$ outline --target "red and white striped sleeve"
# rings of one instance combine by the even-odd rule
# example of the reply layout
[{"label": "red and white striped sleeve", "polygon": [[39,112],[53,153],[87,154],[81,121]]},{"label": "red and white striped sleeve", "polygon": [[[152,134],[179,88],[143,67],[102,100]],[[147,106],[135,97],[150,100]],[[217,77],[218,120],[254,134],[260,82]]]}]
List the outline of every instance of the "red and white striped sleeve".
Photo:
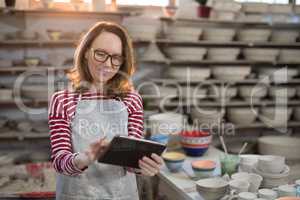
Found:
[{"label": "red and white striped sleeve", "polygon": [[141,96],[136,92],[131,92],[127,94],[127,95],[124,99],[124,101],[128,108],[128,114],[129,112],[128,121],[128,136],[130,136],[138,138],[144,138],[144,119],[143,104]]},{"label": "red and white striped sleeve", "polygon": [[60,91],[53,94],[49,106],[48,118],[50,134],[51,152],[51,159],[54,169],[59,173],[70,176],[74,176],[79,174],[84,171],[75,166],[74,161],[75,156],[79,153],[74,153],[72,147],[71,135],[70,124],[70,120],[67,114],[66,109],[63,104],[63,100],[68,97],[68,91]]}]

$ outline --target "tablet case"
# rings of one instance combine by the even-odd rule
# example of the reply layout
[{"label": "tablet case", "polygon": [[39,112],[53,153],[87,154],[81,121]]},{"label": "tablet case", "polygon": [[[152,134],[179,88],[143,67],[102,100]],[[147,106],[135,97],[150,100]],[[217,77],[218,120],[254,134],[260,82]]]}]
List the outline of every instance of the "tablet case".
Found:
[{"label": "tablet case", "polygon": [[103,163],[122,166],[124,167],[139,168],[138,160],[141,159],[145,156],[150,157],[152,153],[156,153],[157,155],[161,155],[166,148],[164,144],[148,140],[128,137],[124,136],[115,136],[112,140],[106,152],[98,161]]}]

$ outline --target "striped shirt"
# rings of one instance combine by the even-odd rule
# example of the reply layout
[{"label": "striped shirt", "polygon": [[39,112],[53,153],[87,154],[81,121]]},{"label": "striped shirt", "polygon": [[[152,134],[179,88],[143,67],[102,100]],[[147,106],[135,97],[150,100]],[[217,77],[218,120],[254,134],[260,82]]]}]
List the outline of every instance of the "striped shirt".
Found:
[{"label": "striped shirt", "polygon": [[[78,168],[74,163],[74,159],[78,152],[74,152],[72,147],[71,136],[71,121],[75,114],[76,105],[77,105],[80,97],[79,93],[71,92],[66,90],[56,92],[52,95],[49,107],[48,117],[49,121],[50,138],[51,148],[51,160],[55,169],[57,172],[66,175],[71,176],[78,175],[84,171]],[[126,106],[128,113],[128,135],[139,138],[143,138],[144,134],[143,119],[143,110],[142,97],[136,92],[134,91],[127,94],[122,100]],[[100,93],[94,92],[84,92],[81,98],[82,100],[103,99],[108,99],[111,97],[104,96]]]}]

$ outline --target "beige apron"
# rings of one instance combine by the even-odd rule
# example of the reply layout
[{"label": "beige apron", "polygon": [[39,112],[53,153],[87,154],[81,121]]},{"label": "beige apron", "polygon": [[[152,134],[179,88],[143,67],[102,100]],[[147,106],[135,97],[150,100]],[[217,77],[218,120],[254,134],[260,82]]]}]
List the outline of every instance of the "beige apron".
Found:
[{"label": "beige apron", "polygon": [[[56,200],[112,200],[110,199],[118,200],[139,200],[135,174],[127,172],[123,167],[99,163],[97,161],[92,164],[81,174],[77,176],[67,176],[59,173],[57,177],[56,196]],[[107,140],[111,140],[116,135],[128,135],[128,112],[126,106],[122,101],[114,99],[86,100],[82,100],[80,95],[78,104],[77,105],[75,115],[71,123],[73,152],[82,152],[87,149],[90,143],[106,135]]]}]

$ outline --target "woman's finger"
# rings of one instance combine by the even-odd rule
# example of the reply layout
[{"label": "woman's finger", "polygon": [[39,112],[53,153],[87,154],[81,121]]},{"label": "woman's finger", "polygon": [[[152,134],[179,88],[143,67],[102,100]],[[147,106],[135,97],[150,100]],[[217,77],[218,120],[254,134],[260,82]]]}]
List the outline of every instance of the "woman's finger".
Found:
[{"label": "woman's finger", "polygon": [[158,155],[154,153],[151,155],[151,159],[152,157],[154,161],[155,159],[156,163],[158,163],[160,165],[164,164],[163,163],[163,159]]},{"label": "woman's finger", "polygon": [[158,172],[158,170],[145,162],[142,160],[140,160],[139,163],[142,169],[145,169],[149,171],[154,174],[157,174]]},{"label": "woman's finger", "polygon": [[156,174],[152,172],[150,172],[152,171],[144,167],[142,163],[140,162],[139,161],[139,166],[141,169],[140,168],[142,175],[149,176],[153,176]]},{"label": "woman's finger", "polygon": [[156,169],[159,169],[160,167],[156,162],[151,159],[147,157],[143,157],[143,159],[142,160],[149,165]]}]

